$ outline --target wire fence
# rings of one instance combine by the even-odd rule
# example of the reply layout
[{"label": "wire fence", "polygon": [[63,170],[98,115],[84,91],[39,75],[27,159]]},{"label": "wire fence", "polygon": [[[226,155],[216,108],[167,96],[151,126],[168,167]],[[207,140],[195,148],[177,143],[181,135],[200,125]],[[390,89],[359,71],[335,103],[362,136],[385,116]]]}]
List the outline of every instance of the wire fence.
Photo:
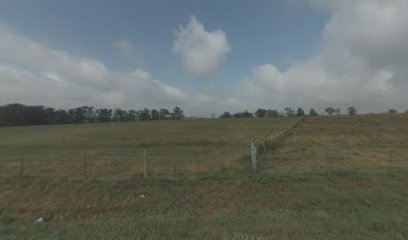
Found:
[{"label": "wire fence", "polygon": [[63,177],[85,179],[126,179],[137,176],[148,177],[181,177],[198,176],[227,169],[237,165],[237,163],[244,163],[247,167],[251,166],[255,171],[258,167],[260,158],[265,152],[277,147],[282,140],[289,136],[304,118],[294,121],[278,131],[274,131],[264,138],[243,143],[228,144],[223,142],[210,144],[206,142],[179,145],[153,144],[136,147],[129,146],[115,147],[92,145],[92,148],[81,148],[81,146],[59,144],[58,147],[50,148],[46,146],[35,148],[28,147],[20,149],[20,154],[18,149],[8,149],[7,157],[0,156],[0,178],[21,177]]},{"label": "wire fence", "polygon": [[293,134],[296,129],[299,125],[306,117],[303,117],[296,120],[289,125],[285,128],[280,131],[274,133],[262,139],[254,140],[250,141],[250,157],[252,169],[255,171],[258,168],[260,156],[261,156],[268,151],[275,150],[283,145],[283,141],[288,137]]},{"label": "wire fence", "polygon": [[140,148],[136,149],[128,150],[121,149],[122,155],[116,154],[117,150],[101,152],[95,151],[79,150],[74,153],[67,154],[68,156],[61,155],[50,149],[48,154],[41,153],[35,154],[14,155],[13,157],[0,161],[0,178],[19,177],[62,177],[92,179],[124,179],[137,176],[150,177],[166,177],[199,176],[203,174],[224,170],[233,166],[243,157],[245,148],[240,149],[232,149],[226,150],[221,148],[213,149],[202,148],[193,150],[188,148],[171,150],[158,148]]}]

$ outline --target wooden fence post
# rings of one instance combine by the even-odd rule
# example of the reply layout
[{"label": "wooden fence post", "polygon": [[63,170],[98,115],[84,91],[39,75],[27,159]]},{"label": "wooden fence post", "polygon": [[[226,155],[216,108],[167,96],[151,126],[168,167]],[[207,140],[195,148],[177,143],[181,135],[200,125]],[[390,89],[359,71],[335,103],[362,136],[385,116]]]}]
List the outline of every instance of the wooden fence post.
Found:
[{"label": "wooden fence post", "polygon": [[85,180],[87,177],[87,155],[85,151],[84,155],[83,164],[83,176]]},{"label": "wooden fence post", "polygon": [[196,155],[197,165],[197,175],[199,178],[200,172],[200,163],[199,154]]},{"label": "wooden fence post", "polygon": [[23,177],[24,175],[24,163],[26,156],[25,158],[25,154],[20,160],[20,169],[19,173],[20,177]]},{"label": "wooden fence post", "polygon": [[144,174],[144,177],[147,177],[148,175],[147,166],[148,162],[147,157],[147,151],[148,150],[144,149],[144,166],[143,170]]}]

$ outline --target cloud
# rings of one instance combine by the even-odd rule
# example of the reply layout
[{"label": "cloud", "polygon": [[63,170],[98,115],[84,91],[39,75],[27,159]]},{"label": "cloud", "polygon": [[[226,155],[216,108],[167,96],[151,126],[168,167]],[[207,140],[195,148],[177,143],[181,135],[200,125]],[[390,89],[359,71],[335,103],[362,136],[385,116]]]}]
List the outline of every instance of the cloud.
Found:
[{"label": "cloud", "polygon": [[[162,82],[156,79],[148,72],[140,68],[129,72],[117,72],[110,70],[101,62],[93,58],[87,57],[74,56],[67,51],[52,48],[40,42],[22,36],[4,27],[0,27],[0,104],[6,104],[16,102],[28,104],[36,104],[60,108],[68,108],[86,105],[98,107],[145,108],[157,108],[164,107],[170,109],[177,105],[182,107],[187,114],[202,115],[220,111],[219,109],[227,109],[231,106],[236,106],[238,100],[210,94],[197,93],[191,94],[185,92],[179,88]],[[132,45],[125,41],[120,41],[115,44],[124,50],[130,50]]]},{"label": "cloud", "polygon": [[205,30],[204,25],[197,20],[194,16],[192,16],[187,26],[180,26],[178,30],[175,32],[176,38],[173,44],[173,49],[176,54],[181,57],[185,67],[187,70],[199,76],[208,76],[214,73],[225,59],[227,54],[232,50],[227,40],[227,37],[224,31],[220,29],[210,32]]},{"label": "cloud", "polygon": [[[3,26],[0,30],[0,88],[1,104],[13,102],[21,102],[29,104],[40,104],[57,107],[73,107],[85,104],[104,107],[170,107],[183,102],[186,97],[185,93],[176,87],[165,84],[153,78],[148,72],[138,69],[132,72],[115,72],[110,70],[101,62],[93,58],[73,56],[66,51],[54,49],[42,43],[27,38],[15,33]],[[122,43],[123,51],[127,45]]]},{"label": "cloud", "polygon": [[241,81],[239,95],[248,102],[247,106],[273,106],[280,107],[289,106],[324,107],[331,105],[342,107],[353,105],[361,108],[365,111],[383,111],[392,106],[404,109],[407,105],[406,93],[408,89],[408,30],[406,27],[408,23],[408,2],[403,0],[392,0],[388,1],[374,0],[369,1],[361,0],[333,0],[329,1],[311,0],[311,6],[321,11],[325,11],[331,15],[322,32],[322,47],[319,53],[282,71],[270,64],[253,67],[252,76]]},{"label": "cloud", "polygon": [[20,35],[16,34],[4,27],[0,27],[0,60],[12,62],[26,69],[40,69],[44,71],[54,72],[63,75],[68,75],[71,79],[79,84],[89,85],[101,87],[107,87],[108,82],[106,76],[108,75],[108,71],[102,63],[91,58],[73,57],[65,51],[52,49],[43,44],[26,38]]},{"label": "cloud", "polygon": [[127,55],[131,55],[135,53],[136,51],[135,46],[132,42],[127,39],[121,39],[113,42],[113,46],[121,52],[122,54]]},{"label": "cloud", "polygon": [[[249,76],[239,81],[236,88],[227,93],[207,92],[188,93],[179,88],[155,79],[150,73],[140,68],[130,72],[114,72],[100,61],[91,57],[77,56],[65,50],[52,48],[46,44],[30,39],[0,25],[0,104],[15,102],[49,105],[57,107],[72,107],[85,104],[95,106],[133,108],[147,107],[151,108],[180,106],[189,114],[201,115],[225,111],[254,110],[259,107],[283,109],[285,106],[323,109],[328,106],[345,108],[351,105],[355,105],[360,112],[385,111],[389,108],[397,108],[405,111],[408,104],[408,47],[408,14],[408,1],[402,0],[308,0],[310,6],[330,16],[321,33],[321,48],[316,54],[283,70],[269,63],[253,67]],[[187,70],[199,76],[207,76],[214,73],[231,50],[225,33],[220,29],[210,32],[206,31],[204,27],[195,17],[191,17],[190,22],[176,31],[176,38],[173,44],[173,50],[183,61]],[[123,39],[114,42],[113,46],[119,49],[124,54],[135,51],[135,44],[128,40]]]}]

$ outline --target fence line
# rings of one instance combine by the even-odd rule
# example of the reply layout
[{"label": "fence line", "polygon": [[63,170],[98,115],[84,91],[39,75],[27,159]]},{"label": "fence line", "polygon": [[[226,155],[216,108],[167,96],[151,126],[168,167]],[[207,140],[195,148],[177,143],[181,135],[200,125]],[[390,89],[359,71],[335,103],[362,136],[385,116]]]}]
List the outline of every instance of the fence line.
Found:
[{"label": "fence line", "polygon": [[29,154],[16,155],[0,161],[0,179],[19,177],[21,178],[44,177],[57,177],[79,179],[125,179],[137,176],[144,177],[200,177],[206,173],[217,172],[236,165],[244,156],[245,144],[241,147],[237,146],[231,147],[220,146],[214,149],[202,148],[192,149],[189,146],[184,149],[167,149],[163,151],[161,148],[138,148],[129,150],[125,149],[102,149],[94,151],[85,149],[74,151],[69,150],[65,152],[53,151],[53,148],[42,149],[37,152],[33,152]]},{"label": "fence line", "polygon": [[[162,177],[195,176],[200,177],[203,173],[216,172],[238,165],[237,163],[248,164],[243,160],[248,156],[247,148],[243,142],[243,145],[218,145],[213,148],[206,146],[187,146],[180,148],[153,146],[148,148],[138,147],[82,149],[68,148],[62,151],[60,144],[56,152],[54,148],[42,148],[28,154],[12,156],[1,162],[0,178],[17,177],[72,177],[76,179],[100,179],[107,178],[123,179],[136,176],[145,177]],[[260,166],[262,154],[272,148],[275,142],[280,141],[291,133],[303,118],[292,122],[286,127],[261,139],[255,139],[250,142],[250,149],[251,167],[255,170]]]},{"label": "fence line", "polygon": [[270,135],[261,140],[251,140],[250,147],[251,160],[251,164],[253,169],[256,170],[258,164],[259,156],[266,152],[267,150],[271,150],[272,146],[276,143],[283,140],[285,138],[291,134],[300,123],[302,121],[307,117],[305,116],[301,118],[296,120],[287,127],[282,130],[278,131],[277,133],[273,133]]}]

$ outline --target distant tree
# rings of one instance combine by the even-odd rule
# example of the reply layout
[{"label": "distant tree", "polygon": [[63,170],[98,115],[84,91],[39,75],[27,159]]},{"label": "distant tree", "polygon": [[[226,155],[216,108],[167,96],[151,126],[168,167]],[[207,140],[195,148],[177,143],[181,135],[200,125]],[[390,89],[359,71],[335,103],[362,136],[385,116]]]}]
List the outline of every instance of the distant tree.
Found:
[{"label": "distant tree", "polygon": [[333,115],[336,111],[337,110],[332,107],[329,107],[325,109],[325,112],[329,115]]},{"label": "distant tree", "polygon": [[295,112],[292,108],[288,107],[285,108],[286,114],[286,116],[290,117],[295,116]]},{"label": "distant tree", "polygon": [[0,106],[0,126],[38,125],[39,124],[55,124],[78,123],[108,122],[112,121],[135,121],[139,119],[144,120],[151,120],[166,119],[171,116],[176,119],[180,119],[184,117],[183,110],[176,106],[172,115],[167,109],[153,110],[151,111],[145,108],[139,112],[134,110],[130,110],[128,111],[117,108],[113,110],[105,108],[95,109],[90,106],[83,106],[66,110],[55,110],[57,109],[41,106],[28,106],[16,103],[17,104],[9,104],[4,106]]},{"label": "distant tree", "polygon": [[23,125],[30,124],[37,125],[48,124],[52,124],[55,122],[51,119],[55,116],[54,115],[55,110],[52,108],[48,108],[48,109],[43,106],[25,106],[23,113],[24,122],[27,122]]},{"label": "distant tree", "polygon": [[84,115],[84,122],[88,122],[91,123],[96,121],[97,117],[93,107],[87,106],[82,106],[82,111]]},{"label": "distant tree", "polygon": [[174,107],[172,115],[172,119],[180,119],[184,118],[184,114],[183,110],[179,107],[177,106],[175,107]]},{"label": "distant tree", "polygon": [[5,106],[0,106],[0,125],[13,126],[30,125],[49,124],[53,124],[57,123],[56,118],[56,112],[54,108],[46,108],[43,106],[28,106],[21,104],[16,103],[14,104],[9,104]]},{"label": "distant tree", "polygon": [[113,120],[116,122],[120,122],[129,121],[129,119],[128,112],[119,108],[116,108],[114,111],[113,116]]},{"label": "distant tree", "polygon": [[151,112],[151,120],[159,120],[160,118],[160,112],[158,110],[154,109],[152,109]]},{"label": "distant tree", "polygon": [[144,110],[140,110],[138,116],[139,114],[139,119],[142,121],[146,121],[151,119],[150,110],[146,108],[142,109]]},{"label": "distant tree", "polygon": [[303,109],[302,108],[298,108],[297,111],[296,116],[299,116],[300,117],[305,115],[305,113]]},{"label": "distant tree", "polygon": [[28,115],[28,109],[25,109],[25,105],[24,105],[16,103],[14,104],[10,104],[6,106],[5,107],[5,117],[7,125],[12,126],[24,125],[25,124],[30,122],[27,120],[25,115]]},{"label": "distant tree", "polygon": [[75,109],[69,109],[67,110],[67,114],[68,122],[70,123],[74,123],[75,113]]},{"label": "distant tree", "polygon": [[53,108],[49,108],[43,108],[43,115],[44,119],[43,120],[43,124],[55,124],[57,123],[56,118],[56,110]]},{"label": "distant tree", "polygon": [[28,125],[51,124],[82,123],[104,122],[117,121],[124,121],[149,120],[167,119],[167,118],[171,117],[175,119],[180,119],[184,117],[183,109],[176,107],[174,108],[174,112],[172,113],[165,109],[160,109],[160,111],[154,109],[151,111],[146,108],[140,111],[130,110],[126,111],[119,108],[113,109],[115,110],[105,108],[95,109],[90,106],[83,106],[66,110],[57,110],[53,108],[41,106],[28,106],[16,103],[14,104],[9,104],[4,106],[0,106],[0,126],[13,126]]},{"label": "distant tree", "polygon": [[165,120],[170,118],[171,116],[170,112],[169,111],[169,110],[162,108],[161,108],[159,112],[160,112],[160,119]]},{"label": "distant tree", "polygon": [[13,126],[20,125],[24,124],[23,119],[23,111],[24,105],[16,103],[14,104],[9,104],[5,106],[1,106],[0,109],[0,125],[5,126]]},{"label": "distant tree", "polygon": [[129,109],[128,114],[129,121],[137,121],[138,119],[138,112],[135,110],[130,110]]},{"label": "distant tree", "polygon": [[319,115],[315,110],[314,108],[311,108],[309,114],[309,116],[318,116]]},{"label": "distant tree", "polygon": [[58,124],[65,124],[70,122],[68,117],[68,113],[64,110],[56,110],[55,113],[55,122]]},{"label": "distant tree", "polygon": [[235,118],[252,118],[253,116],[253,114],[247,111],[242,112],[234,113],[233,116]]},{"label": "distant tree", "polygon": [[233,116],[228,112],[224,112],[224,113],[220,115],[220,118],[230,118]]},{"label": "distant tree", "polygon": [[98,122],[110,122],[112,119],[112,109],[102,108],[96,110],[96,114]]},{"label": "distant tree", "polygon": [[122,115],[123,110],[119,108],[115,108],[113,111],[113,121],[116,122],[120,122],[122,117],[121,115]]},{"label": "distant tree", "polygon": [[73,109],[73,123],[81,123],[85,122],[86,118],[86,112],[85,108],[81,107],[76,107],[78,108]]},{"label": "distant tree", "polygon": [[244,111],[243,116],[247,118],[251,118],[254,117],[253,113],[246,111]]},{"label": "distant tree", "polygon": [[395,109],[389,109],[388,112],[390,114],[395,114],[399,112]]},{"label": "distant tree", "polygon": [[260,108],[255,112],[255,116],[259,118],[262,118],[266,116],[267,110]]},{"label": "distant tree", "polygon": [[121,117],[121,121],[125,122],[130,121],[131,121],[131,118],[129,114],[129,111],[125,110],[123,110]]},{"label": "distant tree", "polygon": [[351,106],[346,110],[348,110],[348,114],[351,115],[356,115],[357,113],[357,111],[355,107]]},{"label": "distant tree", "polygon": [[47,124],[46,119],[46,115],[44,111],[44,107],[42,106],[28,106],[20,104],[10,104],[6,106],[5,107],[5,113],[6,125],[13,126],[30,125]]},{"label": "distant tree", "polygon": [[266,109],[266,117],[279,117],[279,112],[276,110],[272,110],[268,109],[267,111]]}]

